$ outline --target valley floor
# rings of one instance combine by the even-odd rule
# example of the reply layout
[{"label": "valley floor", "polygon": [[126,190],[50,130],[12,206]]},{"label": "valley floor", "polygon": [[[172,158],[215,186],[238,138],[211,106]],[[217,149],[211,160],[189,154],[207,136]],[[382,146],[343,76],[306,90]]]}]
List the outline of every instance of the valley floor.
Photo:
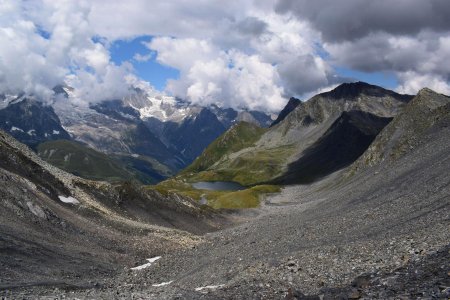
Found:
[{"label": "valley floor", "polygon": [[[90,287],[73,287],[62,284],[55,286],[42,285],[0,289],[0,296],[8,298],[32,298],[41,297],[91,299],[299,299],[359,299],[427,299],[431,298],[446,299],[450,296],[449,242],[450,238],[450,147],[447,139],[450,134],[450,128],[445,128],[443,134],[429,136],[428,141],[396,162],[366,169],[353,177],[344,170],[312,185],[287,187],[278,195],[268,197],[256,215],[239,225],[205,235],[199,244],[165,253],[148,267],[138,270],[126,268],[111,277],[101,277]],[[143,265],[149,257],[142,257],[135,265]]]}]

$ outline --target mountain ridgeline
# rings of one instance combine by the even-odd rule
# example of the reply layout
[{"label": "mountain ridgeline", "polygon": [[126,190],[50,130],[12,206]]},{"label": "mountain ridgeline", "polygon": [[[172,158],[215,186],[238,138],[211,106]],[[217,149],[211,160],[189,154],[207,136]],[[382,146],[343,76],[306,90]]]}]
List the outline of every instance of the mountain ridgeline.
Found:
[{"label": "mountain ridgeline", "polygon": [[[291,99],[279,117],[269,129],[256,135],[249,145],[245,147],[228,143],[226,148],[211,155],[212,149],[208,148],[181,176],[185,179],[193,181],[206,180],[236,181],[244,185],[252,185],[264,183],[292,184],[297,183],[308,183],[330,174],[351,164],[360,157],[383,128],[398,114],[414,96],[402,95],[380,87],[361,82],[343,84],[328,92],[319,94],[304,102]],[[227,133],[214,142],[220,145]],[[214,164],[207,160],[214,156]]]},{"label": "mountain ridgeline", "polygon": [[275,126],[276,125],[285,119],[289,113],[293,111],[297,106],[301,104],[301,100],[297,99],[298,98],[291,97],[285,107],[282,109],[277,118],[270,126],[271,127]]}]

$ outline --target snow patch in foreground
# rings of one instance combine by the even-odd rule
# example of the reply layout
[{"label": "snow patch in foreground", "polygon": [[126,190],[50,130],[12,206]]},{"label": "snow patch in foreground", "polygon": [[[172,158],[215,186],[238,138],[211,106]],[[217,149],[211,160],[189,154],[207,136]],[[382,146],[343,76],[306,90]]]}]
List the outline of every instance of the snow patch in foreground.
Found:
[{"label": "snow patch in foreground", "polygon": [[221,285],[210,285],[202,287],[195,288],[195,291],[201,291],[205,289],[214,289],[221,288],[225,286],[224,284],[219,284]]},{"label": "snow patch in foreground", "polygon": [[148,263],[135,267],[131,268],[131,270],[139,270],[144,269],[151,266],[152,264],[152,263],[161,258],[161,256],[156,256],[158,257],[152,257],[154,258],[147,259]]},{"label": "snow patch in foreground", "polygon": [[165,286],[170,284],[174,281],[168,281],[170,282],[165,282],[158,284],[154,284],[151,286],[156,287]]},{"label": "snow patch in foreground", "polygon": [[59,200],[65,203],[77,204],[81,203],[78,200],[70,196],[69,197],[59,196],[58,195]]},{"label": "snow patch in foreground", "polygon": [[23,132],[25,131],[20,128],[13,126],[12,127],[10,130],[10,132],[16,131]]}]

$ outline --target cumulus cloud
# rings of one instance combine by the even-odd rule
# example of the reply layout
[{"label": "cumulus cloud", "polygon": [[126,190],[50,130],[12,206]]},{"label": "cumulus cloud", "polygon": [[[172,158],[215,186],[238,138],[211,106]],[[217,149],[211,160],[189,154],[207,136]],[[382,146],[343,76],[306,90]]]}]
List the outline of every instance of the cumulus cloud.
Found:
[{"label": "cumulus cloud", "polygon": [[[148,45],[149,53],[135,53],[131,62],[143,62],[156,57],[157,61],[180,71],[180,77],[169,81],[166,91],[185,98],[190,101],[203,104],[218,103],[227,106],[269,110],[281,109],[287,97],[302,94],[329,84],[333,71],[325,60],[318,56],[314,45],[317,41],[316,35],[307,23],[273,12],[274,0],[230,2],[225,7],[220,0],[202,0],[191,3],[175,0],[162,3],[153,3],[151,8],[145,0],[131,0],[126,3],[119,1],[24,1],[13,4],[1,1],[1,8],[8,17],[0,20],[0,41],[17,47],[0,48],[0,91],[24,91],[49,98],[52,87],[63,82],[73,86],[80,101],[91,102],[120,97],[126,93],[129,85],[124,78],[134,72],[130,64],[119,66],[112,63],[108,47],[116,39],[130,39],[143,35],[149,35],[154,37]],[[26,67],[20,67],[25,61]]]},{"label": "cumulus cloud", "polygon": [[167,86],[169,92],[196,103],[209,104],[218,101],[227,106],[276,111],[283,107],[287,97],[294,95],[302,95],[335,82],[336,78],[332,69],[327,62],[316,53],[314,33],[308,25],[295,19],[273,13],[265,13],[254,11],[252,16],[231,24],[226,28],[233,34],[219,34],[217,38],[207,39],[161,37],[152,39],[147,45],[150,50],[157,52],[157,62],[180,70],[180,77],[175,80],[170,80]]},{"label": "cumulus cloud", "polygon": [[282,88],[278,85],[279,80],[276,68],[270,64],[265,62],[257,55],[249,55],[237,50],[223,51],[206,40],[165,38],[154,38],[147,46],[158,53],[157,59],[160,63],[180,69],[180,79],[170,80],[167,89],[171,93],[197,104],[206,105],[218,102],[225,106],[255,109],[276,110],[284,103]]},{"label": "cumulus cloud", "polygon": [[65,70],[56,63],[46,58],[45,54],[51,43],[40,35],[35,33],[38,29],[34,23],[25,19],[22,14],[19,4],[11,1],[3,1],[0,7],[0,35],[0,69],[0,91],[4,92],[15,93],[24,91],[28,93],[37,93],[49,96],[52,92],[48,89],[48,85],[57,84],[65,74]]},{"label": "cumulus cloud", "polygon": [[397,89],[398,92],[403,93],[410,94],[414,94],[422,88],[427,87],[431,89],[450,96],[450,90],[449,79],[441,76],[421,74],[413,71],[408,71],[399,74],[399,77],[402,83]]},{"label": "cumulus cloud", "polygon": [[[90,22],[97,34],[107,37],[112,40],[128,38],[134,36],[146,35],[159,36],[167,36],[183,38],[210,38],[216,35],[219,30],[228,24],[245,17],[248,12],[253,6],[253,0],[233,1],[227,2],[225,6],[222,0],[209,0],[187,1],[172,0],[168,1],[153,1],[150,6],[148,0],[111,1],[93,0],[89,18]],[[263,2],[262,6],[267,6]]]},{"label": "cumulus cloud", "polygon": [[0,47],[0,92],[13,94],[23,92],[36,95],[47,101],[53,94],[52,87],[67,82],[77,88],[76,93],[82,101],[91,102],[114,98],[121,97],[126,89],[123,78],[131,69],[127,66],[117,66],[110,62],[110,54],[105,45],[99,42],[94,42],[93,38],[96,34],[91,29],[87,20],[90,10],[89,2],[54,1],[21,2],[4,1],[0,3],[0,43],[5,46]]}]

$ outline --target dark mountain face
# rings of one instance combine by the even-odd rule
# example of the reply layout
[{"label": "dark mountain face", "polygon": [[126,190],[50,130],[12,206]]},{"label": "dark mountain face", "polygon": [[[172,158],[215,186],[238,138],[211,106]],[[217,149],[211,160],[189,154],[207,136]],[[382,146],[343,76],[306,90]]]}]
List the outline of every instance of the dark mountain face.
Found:
[{"label": "dark mountain face", "polygon": [[132,153],[134,153],[154,158],[168,166],[172,167],[174,170],[179,169],[183,165],[183,161],[177,157],[177,151],[169,148],[158,139],[147,127],[144,123],[139,121],[136,125],[130,126],[130,130],[128,132],[124,137],[124,143],[126,143],[130,149]]},{"label": "dark mountain face", "polygon": [[375,97],[383,97],[388,96],[392,97],[397,100],[402,102],[406,102],[410,101],[414,97],[411,95],[406,95],[398,94],[392,91],[384,89],[384,88],[363,82],[355,82],[353,83],[344,83],[340,85],[331,91],[319,94],[321,96],[336,99],[351,99],[356,100],[357,96],[363,95]]},{"label": "dark mountain face", "polygon": [[9,133],[18,140],[32,147],[36,147],[39,143],[50,140],[67,139],[71,138],[62,126],[58,117],[51,106],[47,106],[40,102],[26,98],[20,102],[12,103],[0,111],[0,128],[1,128]]},{"label": "dark mountain face", "polygon": [[219,136],[226,131],[226,127],[218,120],[217,116],[205,107],[197,116],[186,118],[181,124],[173,123],[168,123],[165,128],[163,134],[166,138],[175,148],[180,153],[186,158],[185,166],[191,162],[213,141]]},{"label": "dark mountain face", "polygon": [[128,106],[124,106],[122,100],[113,100],[111,101],[105,101],[95,105],[91,105],[91,108],[98,112],[111,117],[117,120],[139,120],[140,116],[139,112],[132,108]]},{"label": "dark mountain face", "polygon": [[298,98],[291,97],[288,102],[287,104],[279,114],[277,118],[270,126],[271,127],[272,127],[284,120],[288,114],[294,110],[295,108],[301,104],[301,100],[297,99]]},{"label": "dark mountain face", "polygon": [[299,159],[293,162],[288,165],[288,171],[281,176],[275,179],[274,182],[284,184],[310,183],[321,177],[328,175],[351,164],[363,154],[378,134],[393,118],[387,118],[379,117],[369,113],[360,111],[350,111],[348,112],[343,112],[339,118],[332,124],[322,137],[304,151]]}]

